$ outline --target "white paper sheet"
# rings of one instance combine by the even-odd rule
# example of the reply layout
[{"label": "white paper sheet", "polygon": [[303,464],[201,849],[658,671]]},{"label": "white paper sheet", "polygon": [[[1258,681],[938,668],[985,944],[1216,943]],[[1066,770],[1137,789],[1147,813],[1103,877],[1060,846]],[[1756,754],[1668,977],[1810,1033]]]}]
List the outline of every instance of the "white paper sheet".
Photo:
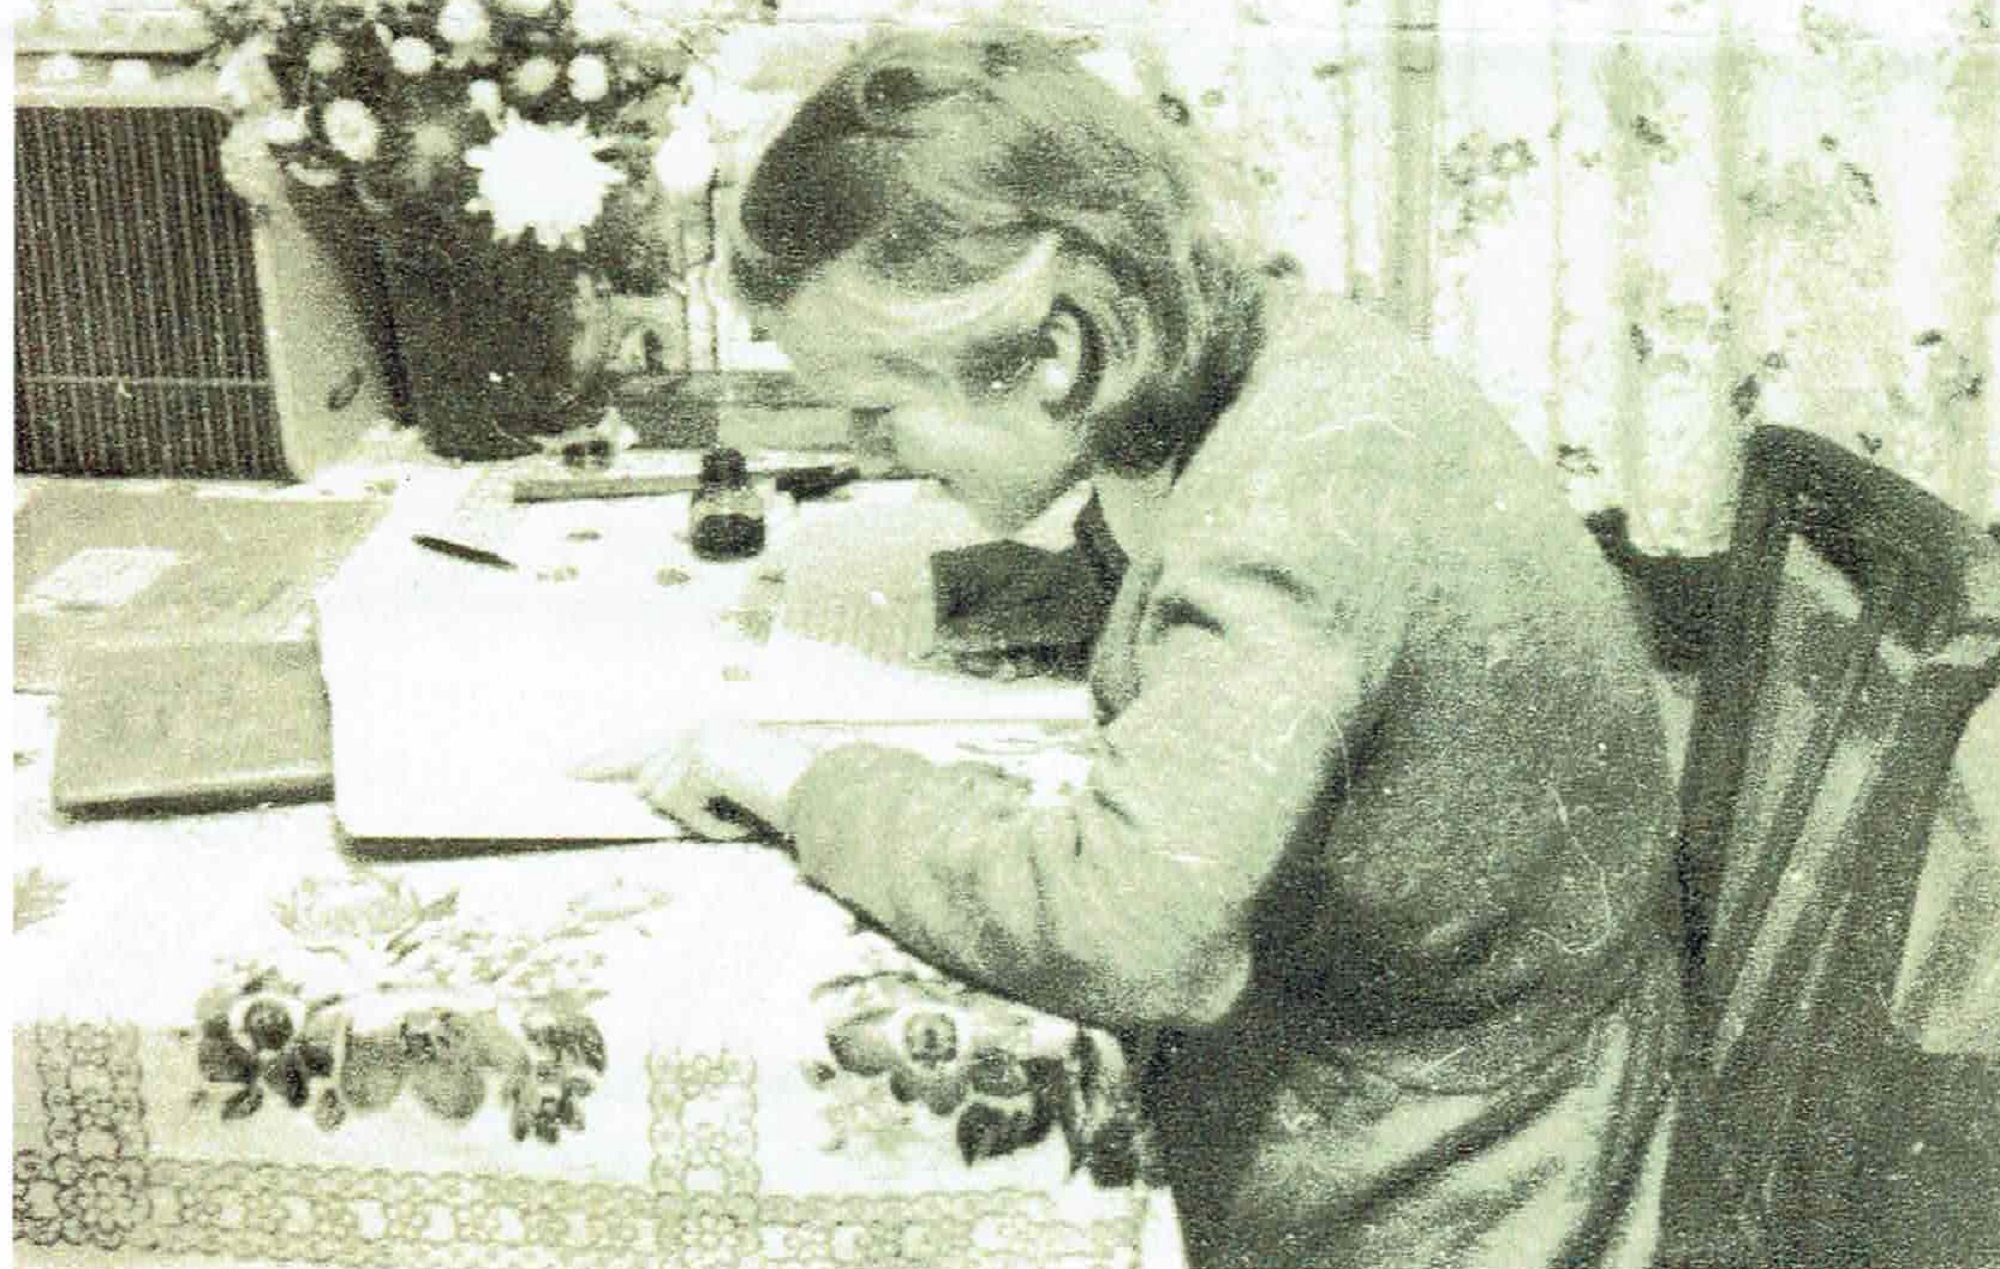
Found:
[{"label": "white paper sheet", "polygon": [[[864,728],[923,723],[946,750],[952,733],[993,723],[1087,719],[1087,694],[1074,683],[1002,683],[875,662],[854,650],[807,640],[781,628],[768,636],[732,618],[767,585],[772,563],[715,566],[677,558],[664,533],[645,540],[614,530],[633,507],[592,513],[614,528],[588,543],[602,565],[563,582],[549,580],[546,561],[508,573],[414,550],[372,552],[368,568],[348,570],[319,595],[319,638],[332,716],[336,815],[351,838],[409,840],[639,840],[679,836],[679,827],[648,809],[625,784],[579,780],[567,774],[595,754],[653,742],[711,716],[823,725],[809,731],[831,744]],[[662,568],[684,570],[689,580],[664,587],[651,579]],[[883,532],[907,548],[890,511]]]}]

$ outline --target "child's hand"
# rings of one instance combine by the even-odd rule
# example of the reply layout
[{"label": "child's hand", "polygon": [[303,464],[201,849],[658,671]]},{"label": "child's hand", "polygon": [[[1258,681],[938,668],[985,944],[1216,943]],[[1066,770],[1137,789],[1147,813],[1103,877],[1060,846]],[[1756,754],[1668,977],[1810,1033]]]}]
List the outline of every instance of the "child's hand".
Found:
[{"label": "child's hand", "polygon": [[695,836],[710,840],[738,840],[755,835],[784,836],[789,793],[811,761],[812,750],[792,739],[748,724],[716,721],[676,734],[654,738],[599,754],[570,772],[575,778],[628,781],[651,806],[676,820]]}]

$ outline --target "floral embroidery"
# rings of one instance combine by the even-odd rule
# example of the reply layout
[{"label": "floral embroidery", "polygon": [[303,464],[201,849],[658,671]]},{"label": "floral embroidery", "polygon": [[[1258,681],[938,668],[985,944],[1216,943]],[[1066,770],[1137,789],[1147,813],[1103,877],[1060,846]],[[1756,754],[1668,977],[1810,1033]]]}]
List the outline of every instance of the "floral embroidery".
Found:
[{"label": "floral embroidery", "polygon": [[[577,946],[611,922],[628,919],[661,906],[661,895],[644,893],[575,899],[554,929],[505,935],[459,922],[456,892],[425,903],[402,882],[359,871],[340,881],[309,879],[276,906],[275,915],[305,955],[242,963],[196,1002],[198,1068],[210,1085],[224,1086],[219,1113],[224,1120],[246,1119],[273,1100],[310,1113],[321,1128],[333,1132],[353,1114],[384,1110],[406,1096],[446,1122],[466,1122],[495,1101],[505,1109],[514,1139],[553,1142],[585,1125],[584,1104],[608,1065],[605,1041],[589,1007],[602,995],[587,984],[602,955]],[[196,1092],[197,1102],[216,1096],[212,1088]]]},{"label": "floral embroidery", "polygon": [[[828,1096],[836,1150],[862,1134],[891,1149],[910,1131],[907,1115],[913,1107],[953,1121],[959,1153],[968,1164],[1034,1147],[1060,1128],[1075,1170],[1085,1170],[1100,1185],[1124,1186],[1138,1179],[1140,1146],[1136,1111],[1124,1100],[1123,1057],[1116,1040],[916,972],[888,971],[827,982],[819,993],[838,1002],[826,1033],[831,1062],[811,1065],[805,1077]],[[842,1086],[843,1075],[867,1081],[861,1090]],[[891,1104],[884,1105],[878,1091],[886,1090]]]},{"label": "floral embroidery", "polygon": [[[460,1269],[504,1263],[587,1263],[611,1266],[726,1264],[750,1269],[892,1262],[910,1269],[962,1269],[1029,1262],[1099,1269],[1133,1264],[1146,1208],[1141,1194],[1123,1190],[1099,1215],[1081,1216],[1043,1194],[1004,1190],[910,1194],[791,1195],[764,1191],[757,1171],[756,1065],[739,1054],[651,1055],[646,1064],[656,1161],[649,1186],[523,1176],[281,1164],[153,1154],[144,1130],[137,1029],[45,1023],[14,1033],[30,1082],[16,1093],[44,1107],[44,1130],[17,1137],[14,1165],[15,1240],[36,1246],[93,1245],[157,1263],[223,1258],[323,1265],[389,1263]],[[63,1130],[48,1111],[67,1107]]]},{"label": "floral embroidery", "polygon": [[1513,209],[1513,185],[1537,166],[1538,158],[1525,137],[1496,139],[1480,128],[1461,138],[1440,161],[1446,226],[1443,237],[1448,248],[1462,252],[1475,246],[1482,228],[1506,217]]},{"label": "floral embroidery", "polygon": [[65,900],[68,883],[48,876],[38,867],[32,867],[14,876],[13,928],[17,932],[36,923],[54,917],[61,909]]}]

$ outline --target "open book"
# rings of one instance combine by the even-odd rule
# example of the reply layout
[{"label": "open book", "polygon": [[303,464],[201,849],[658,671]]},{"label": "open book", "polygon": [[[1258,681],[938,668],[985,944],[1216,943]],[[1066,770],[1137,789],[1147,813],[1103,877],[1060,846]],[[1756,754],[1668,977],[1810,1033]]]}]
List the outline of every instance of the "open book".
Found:
[{"label": "open book", "polygon": [[[829,744],[864,734],[886,735],[950,758],[968,741],[978,751],[1032,754],[1039,724],[1079,724],[1089,716],[1086,691],[1067,681],[998,682],[942,671],[828,638],[824,606],[848,601],[890,625],[928,619],[927,550],[964,540],[971,529],[935,507],[912,503],[825,508],[760,561],[701,565],[657,528],[677,521],[665,498],[642,505],[536,508],[545,521],[501,547],[522,555],[523,567],[506,572],[420,551],[374,553],[374,567],[344,572],[318,599],[321,659],[331,707],[336,815],[350,838],[409,841],[640,840],[680,835],[623,784],[582,781],[567,774],[596,755],[672,734],[707,717],[728,716],[787,726]],[[580,540],[575,566],[536,566],[537,550]],[[587,515],[592,537],[545,518]],[[810,619],[787,622],[787,607],[809,605]]]}]

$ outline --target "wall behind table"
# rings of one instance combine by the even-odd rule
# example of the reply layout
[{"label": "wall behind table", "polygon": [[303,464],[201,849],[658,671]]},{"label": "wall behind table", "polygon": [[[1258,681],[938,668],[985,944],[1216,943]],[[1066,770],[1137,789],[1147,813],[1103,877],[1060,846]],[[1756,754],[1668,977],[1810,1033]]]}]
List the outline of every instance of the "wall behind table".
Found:
[{"label": "wall behind table", "polygon": [[[1170,94],[1217,144],[1263,235],[1319,280],[1386,307],[1478,379],[1530,445],[1571,473],[1578,503],[1632,506],[1636,538],[1652,549],[1713,550],[1726,532],[1736,437],[1757,421],[1808,427],[1869,452],[1982,519],[2000,520],[2000,407],[1995,275],[2000,248],[2000,16],[1991,0],[1543,0],[1070,0],[1004,5],[984,0],[789,0],[775,28],[745,34],[724,57],[719,111],[738,176],[793,98],[873,21],[938,23],[996,13],[1099,35],[1094,64],[1133,93]],[[725,318],[724,364],[770,365],[773,356]]]}]

